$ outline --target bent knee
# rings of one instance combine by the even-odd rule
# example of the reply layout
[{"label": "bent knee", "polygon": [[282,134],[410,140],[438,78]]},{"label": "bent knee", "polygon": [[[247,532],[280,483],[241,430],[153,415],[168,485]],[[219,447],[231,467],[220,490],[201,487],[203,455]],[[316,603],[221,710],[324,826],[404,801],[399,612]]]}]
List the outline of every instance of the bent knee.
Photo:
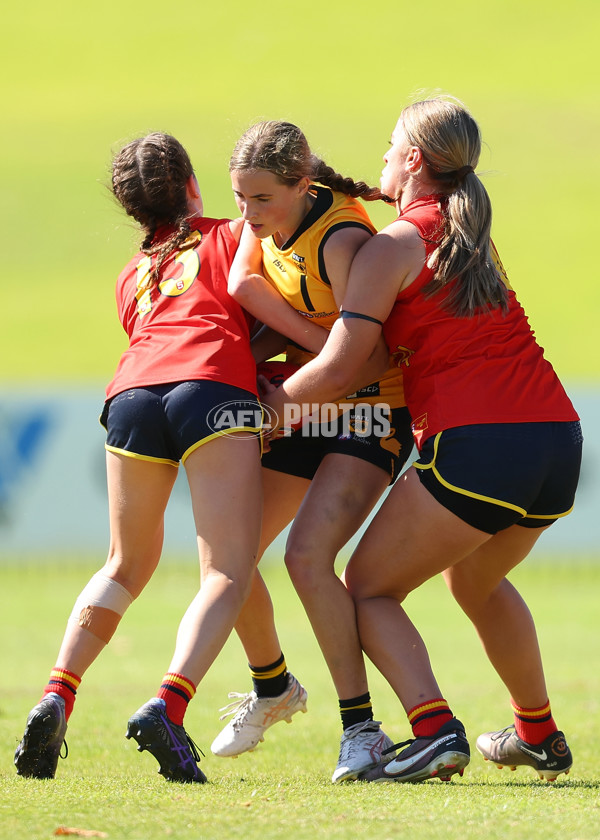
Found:
[{"label": "bent knee", "polygon": [[240,609],[248,598],[252,588],[252,574],[250,572],[237,572],[233,574],[218,570],[213,569],[203,575],[202,579],[201,588],[212,593],[212,597],[226,600],[231,606]]},{"label": "bent knee", "polygon": [[286,547],[284,558],[285,565],[291,579],[295,585],[300,584],[305,584],[312,580],[314,576],[311,566],[310,558],[309,554],[301,549],[297,550],[294,546]]},{"label": "bent knee", "polygon": [[122,617],[134,599],[132,593],[119,583],[106,575],[103,571],[99,571],[93,576],[77,598],[69,620],[91,633],[106,644],[110,641]]},{"label": "bent knee", "polygon": [[377,576],[375,569],[363,568],[350,562],[344,572],[343,579],[346,587],[355,603],[376,598],[391,598],[401,603],[410,593],[395,581],[384,580]]},{"label": "bent knee", "polygon": [[475,619],[482,610],[490,607],[495,597],[501,594],[503,588],[507,582],[505,578],[490,590],[489,586],[484,586],[480,581],[474,580],[469,576],[446,574],[445,578],[448,589],[457,603],[469,618]]},{"label": "bent knee", "polygon": [[316,546],[297,540],[289,539],[286,547],[284,559],[287,570],[294,585],[298,589],[308,589],[318,587],[322,581],[324,574],[334,574],[334,561],[327,558]]}]

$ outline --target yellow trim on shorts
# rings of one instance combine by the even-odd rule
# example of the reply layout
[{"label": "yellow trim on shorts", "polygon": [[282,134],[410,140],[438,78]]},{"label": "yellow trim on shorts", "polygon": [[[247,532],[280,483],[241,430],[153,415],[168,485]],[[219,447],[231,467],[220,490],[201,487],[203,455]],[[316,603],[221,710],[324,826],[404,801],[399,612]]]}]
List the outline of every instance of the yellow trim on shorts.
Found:
[{"label": "yellow trim on shorts", "polygon": [[[249,427],[245,426],[241,427],[230,428],[210,435],[197,442],[188,448],[183,454],[181,458],[181,463],[184,464],[186,459],[197,449],[204,444],[216,438],[226,435],[238,432],[250,432],[260,436],[262,427]],[[105,444],[105,449],[116,454],[120,454],[133,459],[146,461],[156,463],[162,463],[171,465],[178,468],[180,463],[171,459],[139,454]],[[261,439],[261,455],[262,453],[262,437]]]},{"label": "yellow trim on shorts", "polygon": [[238,427],[228,428],[208,436],[195,443],[186,450],[181,457],[181,463],[184,464],[187,458],[202,445],[219,437],[239,432],[247,432],[254,433],[258,436],[260,434],[262,427],[252,427],[244,426],[242,427]]},{"label": "yellow trim on shorts", "polygon": [[[438,444],[443,432],[439,432],[435,437],[433,459],[429,464],[423,465],[416,462],[412,465],[417,469],[432,469],[434,474],[442,486],[456,493],[475,499],[484,501],[502,507],[513,510],[519,513],[525,518],[528,512],[523,508],[514,504],[480,494],[452,485],[443,478],[435,466],[435,462],[437,454]],[[551,517],[539,517],[542,518],[553,518]]]},{"label": "yellow trim on shorts", "polygon": [[574,505],[569,509],[563,513],[555,514],[542,515],[536,514],[526,514],[525,518],[530,519],[558,519],[566,516],[570,514],[574,509]]},{"label": "yellow trim on shorts", "polygon": [[434,454],[431,463],[426,465],[421,465],[416,462],[412,465],[417,469],[432,469],[439,482],[446,488],[463,495],[480,500],[495,504],[499,506],[514,510],[523,514],[523,518],[534,520],[556,520],[570,514],[574,508],[574,504],[566,511],[562,513],[541,515],[542,514],[530,514],[520,507],[509,503],[459,488],[444,480],[435,466],[435,461],[437,454],[438,445],[442,432],[436,435],[434,443]]},{"label": "yellow trim on shorts", "polygon": [[178,468],[179,462],[170,459],[144,455],[139,454],[105,444],[105,449],[113,453],[123,455],[132,459],[146,461],[156,463],[161,463],[171,465]]}]

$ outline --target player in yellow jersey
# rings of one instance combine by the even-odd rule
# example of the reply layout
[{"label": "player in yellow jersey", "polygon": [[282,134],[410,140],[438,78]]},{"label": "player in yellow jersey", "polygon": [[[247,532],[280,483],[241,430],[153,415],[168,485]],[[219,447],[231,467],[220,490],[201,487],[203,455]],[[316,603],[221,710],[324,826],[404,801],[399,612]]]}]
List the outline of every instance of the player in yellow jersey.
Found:
[{"label": "player in yellow jersey", "polygon": [[[343,730],[338,763],[332,778],[334,782],[357,778],[358,773],[376,763],[392,743],[374,718],[352,600],[334,568],[335,557],[366,519],[388,485],[395,479],[412,450],[412,434],[397,367],[344,400],[346,410],[328,422],[313,424],[275,442],[263,457],[264,514],[261,553],[294,518],[284,557],[290,576],[307,612],[338,693]],[[380,191],[338,174],[312,153],[301,130],[289,123],[274,121],[254,125],[240,139],[231,157],[230,170],[235,198],[246,224],[237,258],[230,275],[230,292],[256,318],[281,330],[279,314],[290,304],[310,322],[324,329],[320,337],[311,329],[301,347],[267,329],[255,341],[255,356],[259,362],[285,350],[287,360],[301,365],[318,353],[339,313],[352,258],[375,230],[358,196],[371,200],[382,198]],[[274,622],[273,607],[266,586],[257,570],[252,591],[236,626],[252,672],[254,691],[238,698],[228,709],[233,718],[215,740],[211,751],[220,756],[233,756],[254,748],[269,726],[306,708],[306,691],[287,670]]]}]

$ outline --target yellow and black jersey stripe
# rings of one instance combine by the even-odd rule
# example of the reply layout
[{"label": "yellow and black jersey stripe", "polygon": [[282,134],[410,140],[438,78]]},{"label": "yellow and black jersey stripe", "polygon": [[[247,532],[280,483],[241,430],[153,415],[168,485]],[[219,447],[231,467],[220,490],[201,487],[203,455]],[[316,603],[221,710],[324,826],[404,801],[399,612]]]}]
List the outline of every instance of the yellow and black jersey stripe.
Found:
[{"label": "yellow and black jersey stripe", "polygon": [[[356,227],[373,234],[376,230],[363,206],[358,200],[320,185],[313,184],[310,189],[315,197],[314,205],[293,235],[280,248],[272,236],[262,240],[263,266],[266,277],[290,305],[303,315],[329,330],[339,315],[339,307],[334,297],[324,258],[325,247],[330,238],[340,229]],[[372,402],[388,402],[392,408],[405,405],[403,394],[401,374],[395,365],[379,382],[374,383],[351,397],[357,401]],[[290,343],[286,354],[287,360],[295,364],[303,364],[313,358],[312,354]]]}]

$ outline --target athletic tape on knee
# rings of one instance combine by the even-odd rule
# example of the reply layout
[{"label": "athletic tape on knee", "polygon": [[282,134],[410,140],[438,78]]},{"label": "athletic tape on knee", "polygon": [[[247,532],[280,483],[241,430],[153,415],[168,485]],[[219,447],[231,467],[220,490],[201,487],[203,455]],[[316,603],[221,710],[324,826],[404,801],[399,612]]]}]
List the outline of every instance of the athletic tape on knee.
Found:
[{"label": "athletic tape on knee", "polygon": [[124,587],[101,572],[97,572],[90,580],[77,599],[69,620],[74,622],[94,635],[102,641],[108,643],[116,630],[122,616],[133,601],[133,597]]}]

